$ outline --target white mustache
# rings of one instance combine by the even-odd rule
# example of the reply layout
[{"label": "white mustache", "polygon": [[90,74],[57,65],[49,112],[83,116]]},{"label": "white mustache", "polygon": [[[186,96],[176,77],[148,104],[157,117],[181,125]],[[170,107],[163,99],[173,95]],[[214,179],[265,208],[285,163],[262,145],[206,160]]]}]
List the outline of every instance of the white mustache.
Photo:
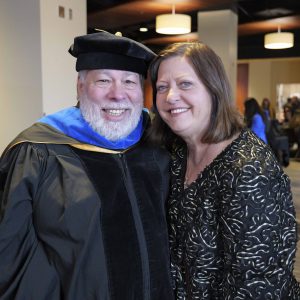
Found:
[{"label": "white mustache", "polygon": [[119,105],[121,104],[116,104],[100,106],[99,105],[100,109],[107,110],[116,110],[131,109],[132,107],[132,105],[121,103],[123,104]]}]

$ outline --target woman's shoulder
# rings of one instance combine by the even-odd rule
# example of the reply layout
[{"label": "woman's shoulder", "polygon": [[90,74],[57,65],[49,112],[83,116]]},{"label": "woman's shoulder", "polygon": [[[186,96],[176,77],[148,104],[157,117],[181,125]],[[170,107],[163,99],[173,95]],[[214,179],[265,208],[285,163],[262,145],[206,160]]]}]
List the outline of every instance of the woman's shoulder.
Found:
[{"label": "woman's shoulder", "polygon": [[254,134],[250,129],[244,128],[241,132],[239,136],[232,142],[229,148],[228,154],[225,160],[235,162],[229,164],[240,169],[243,165],[260,164],[264,165],[268,164],[271,166],[275,167],[279,166],[278,162],[271,148]]},{"label": "woman's shoulder", "polygon": [[263,118],[261,114],[257,113],[253,115],[253,119],[251,120],[258,122],[263,122]]},{"label": "woman's shoulder", "polygon": [[[269,146],[264,143],[249,130],[245,130],[236,141],[236,143],[230,148],[231,153],[226,157],[224,157],[223,162],[222,180],[220,180],[220,187],[225,190],[235,191],[235,195],[238,199],[243,200],[248,199],[251,203],[250,199],[264,199],[266,205],[275,202],[277,193],[284,194],[288,197],[290,197],[290,182],[289,178],[285,173]],[[257,196],[253,197],[248,195],[253,195],[257,192]],[[230,201],[223,201],[229,205],[230,205]]]}]

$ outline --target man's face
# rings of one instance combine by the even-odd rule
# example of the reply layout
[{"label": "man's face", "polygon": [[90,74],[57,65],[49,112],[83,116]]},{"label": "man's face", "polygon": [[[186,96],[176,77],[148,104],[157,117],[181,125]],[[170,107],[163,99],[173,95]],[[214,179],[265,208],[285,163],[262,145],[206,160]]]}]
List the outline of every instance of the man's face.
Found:
[{"label": "man's face", "polygon": [[139,74],[133,72],[107,69],[95,70],[87,71],[86,76],[78,79],[77,85],[81,111],[83,116],[95,131],[109,140],[115,141],[128,136],[134,130],[138,123],[143,107],[143,93]]}]

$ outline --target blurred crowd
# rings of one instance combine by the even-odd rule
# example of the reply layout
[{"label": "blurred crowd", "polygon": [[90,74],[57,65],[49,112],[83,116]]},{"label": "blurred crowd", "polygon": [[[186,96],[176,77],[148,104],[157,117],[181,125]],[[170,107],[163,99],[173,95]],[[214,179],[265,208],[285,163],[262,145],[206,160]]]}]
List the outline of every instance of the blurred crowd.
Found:
[{"label": "blurred crowd", "polygon": [[264,98],[260,105],[255,98],[247,98],[244,103],[244,108],[245,121],[248,127],[252,129],[253,132],[268,144],[270,145],[278,159],[283,166],[288,166],[289,162],[290,156],[300,158],[300,100],[298,96],[289,97],[283,107],[283,119],[276,118],[276,112],[271,102],[268,98]]}]

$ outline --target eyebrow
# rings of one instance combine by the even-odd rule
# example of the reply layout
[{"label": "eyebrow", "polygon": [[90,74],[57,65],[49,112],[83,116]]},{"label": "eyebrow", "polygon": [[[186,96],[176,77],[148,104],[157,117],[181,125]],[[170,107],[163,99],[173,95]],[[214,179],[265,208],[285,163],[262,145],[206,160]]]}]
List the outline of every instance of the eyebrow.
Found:
[{"label": "eyebrow", "polygon": [[111,71],[116,71],[125,72],[123,73],[127,76],[131,75],[139,77],[138,76],[140,75],[134,72],[128,71],[119,70],[111,69],[99,69],[99,72],[100,74],[111,75]]}]

